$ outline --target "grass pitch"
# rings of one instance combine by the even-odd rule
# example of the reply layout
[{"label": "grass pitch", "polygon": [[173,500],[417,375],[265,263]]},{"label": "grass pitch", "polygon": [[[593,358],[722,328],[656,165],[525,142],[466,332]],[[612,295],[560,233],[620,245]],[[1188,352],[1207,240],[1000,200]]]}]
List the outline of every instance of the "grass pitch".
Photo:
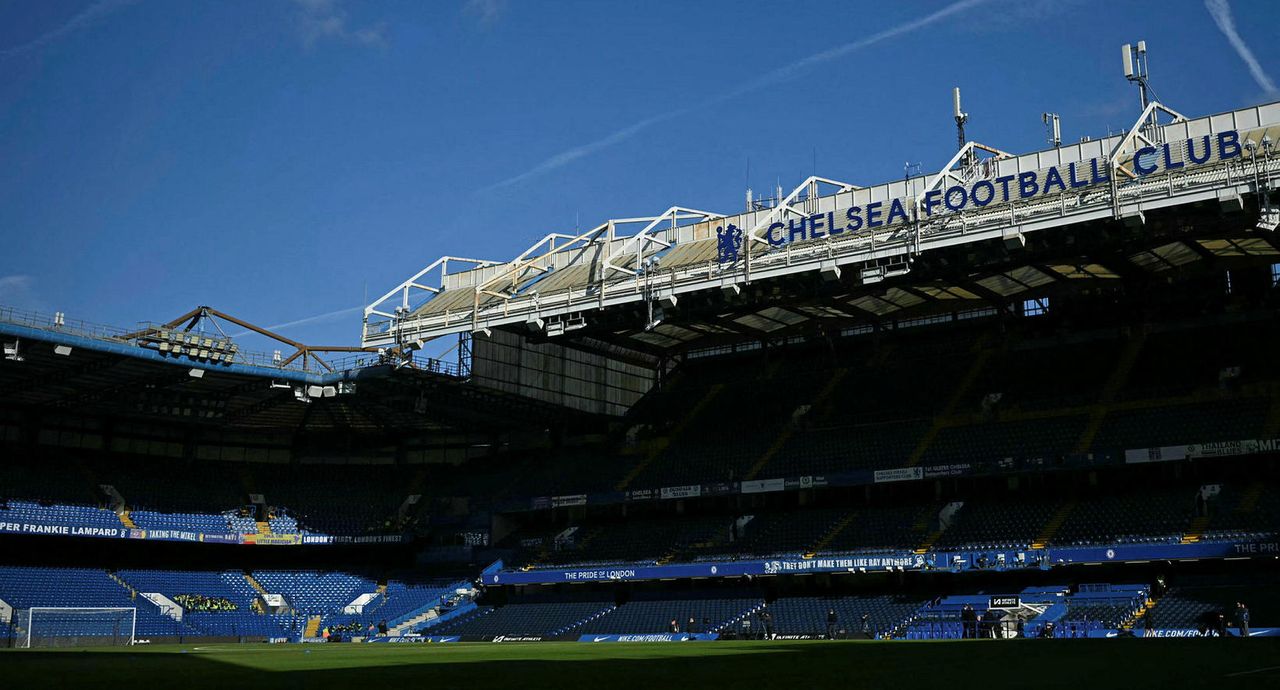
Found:
[{"label": "grass pitch", "polygon": [[549,643],[362,645],[252,645],[170,646],[74,650],[0,650],[0,675],[6,687],[120,687],[244,688],[415,687],[482,689],[487,688],[676,688],[847,687],[855,688],[960,687],[1112,688],[1280,687],[1280,639],[1107,639],[1042,641],[859,642]]}]

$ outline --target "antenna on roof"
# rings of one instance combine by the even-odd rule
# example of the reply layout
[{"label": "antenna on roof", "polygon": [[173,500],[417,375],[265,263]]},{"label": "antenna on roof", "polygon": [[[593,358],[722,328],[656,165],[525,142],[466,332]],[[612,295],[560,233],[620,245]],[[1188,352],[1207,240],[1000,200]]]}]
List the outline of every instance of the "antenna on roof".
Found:
[{"label": "antenna on roof", "polygon": [[1042,120],[1046,126],[1047,139],[1049,144],[1056,148],[1061,146],[1060,118],[1058,114],[1046,112],[1042,114]]},{"label": "antenna on roof", "polygon": [[953,88],[954,116],[957,128],[958,150],[963,149],[966,142],[965,129],[964,129],[968,119],[968,114],[962,111],[961,104],[960,87]]},{"label": "antenna on roof", "polygon": [[1123,44],[1122,53],[1124,72],[1126,79],[1139,85],[1141,105],[1144,112],[1149,104],[1149,75],[1145,41],[1138,41],[1136,47],[1130,44]]}]

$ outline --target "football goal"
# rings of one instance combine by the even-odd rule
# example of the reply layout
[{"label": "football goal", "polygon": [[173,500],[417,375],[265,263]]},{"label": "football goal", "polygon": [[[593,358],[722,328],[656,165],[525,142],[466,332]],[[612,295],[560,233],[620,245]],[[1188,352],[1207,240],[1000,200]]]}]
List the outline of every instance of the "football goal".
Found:
[{"label": "football goal", "polygon": [[133,644],[136,627],[136,608],[54,607],[32,607],[14,612],[19,646],[25,648],[97,646],[127,646]]}]

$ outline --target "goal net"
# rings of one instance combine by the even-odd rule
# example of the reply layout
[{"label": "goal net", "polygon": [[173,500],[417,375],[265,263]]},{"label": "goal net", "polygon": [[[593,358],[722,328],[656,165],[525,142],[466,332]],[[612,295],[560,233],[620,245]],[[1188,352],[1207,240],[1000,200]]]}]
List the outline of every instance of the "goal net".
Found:
[{"label": "goal net", "polygon": [[133,644],[136,625],[136,608],[46,607],[33,607],[14,612],[19,646],[26,648],[94,646],[127,646]]}]

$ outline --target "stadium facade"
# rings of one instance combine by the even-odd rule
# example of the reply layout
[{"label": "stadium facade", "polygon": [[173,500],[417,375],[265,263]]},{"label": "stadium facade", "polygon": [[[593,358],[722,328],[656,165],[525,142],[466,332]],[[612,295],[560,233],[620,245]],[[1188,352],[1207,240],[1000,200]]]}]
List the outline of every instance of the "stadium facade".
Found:
[{"label": "stadium facade", "polygon": [[[736,637],[925,639],[959,637],[1183,635],[1243,626],[1236,601],[1253,609],[1253,635],[1270,635],[1280,618],[1274,587],[1280,555],[1280,371],[1274,363],[1279,285],[1280,102],[1192,119],[1153,101],[1125,133],[1020,155],[968,141],[939,172],[867,187],[818,176],[731,214],[674,206],[657,215],[612,219],[580,235],[548,234],[511,261],[441,258],[366,307],[360,348],[312,347],[284,339],[292,356],[258,357],[201,326],[209,318],[238,319],[203,306],[176,320],[126,331],[0,308],[0,452],[0,615],[9,644],[29,646],[181,639],[438,641],[668,641]],[[421,357],[429,342],[458,339],[456,363]]]}]

